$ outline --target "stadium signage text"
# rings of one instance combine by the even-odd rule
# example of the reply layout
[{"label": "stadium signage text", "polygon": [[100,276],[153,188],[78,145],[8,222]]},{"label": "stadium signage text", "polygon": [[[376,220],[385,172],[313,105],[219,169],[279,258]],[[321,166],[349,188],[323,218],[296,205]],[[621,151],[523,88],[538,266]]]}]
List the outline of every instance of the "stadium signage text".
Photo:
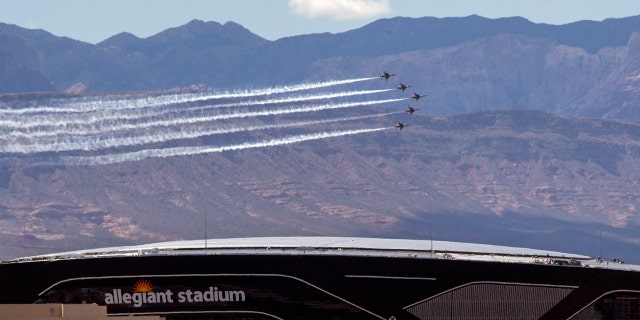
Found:
[{"label": "stadium signage text", "polygon": [[[134,288],[133,292],[125,292],[121,289],[114,289],[110,292],[105,293],[104,301],[106,305],[132,305],[137,308],[141,307],[146,304],[162,304],[185,303],[189,304],[198,303],[231,302],[244,302],[246,298],[245,292],[241,290],[219,290],[218,287],[211,286],[206,290],[202,291],[189,289],[175,292],[171,290],[159,291],[154,291],[152,286],[147,282],[141,282],[139,281]],[[140,286],[140,282],[145,286]]]}]

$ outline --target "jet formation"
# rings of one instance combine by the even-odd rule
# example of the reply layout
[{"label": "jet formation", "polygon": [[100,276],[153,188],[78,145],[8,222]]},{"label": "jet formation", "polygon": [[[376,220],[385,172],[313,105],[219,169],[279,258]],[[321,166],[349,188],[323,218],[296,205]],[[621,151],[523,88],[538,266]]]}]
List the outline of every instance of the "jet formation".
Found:
[{"label": "jet formation", "polygon": [[[409,96],[409,98],[414,100],[417,102],[422,98],[427,96],[427,94],[419,94],[414,91],[412,95]],[[378,76],[386,81],[391,77],[397,74],[390,73],[383,69],[383,73]],[[409,104],[404,111],[406,113],[410,115],[421,109],[419,108],[413,107]],[[395,89],[403,92],[407,89],[413,87],[410,85],[405,85],[401,81]],[[404,129],[406,127],[410,126],[409,124],[405,124],[399,121],[394,127],[400,130]]]}]

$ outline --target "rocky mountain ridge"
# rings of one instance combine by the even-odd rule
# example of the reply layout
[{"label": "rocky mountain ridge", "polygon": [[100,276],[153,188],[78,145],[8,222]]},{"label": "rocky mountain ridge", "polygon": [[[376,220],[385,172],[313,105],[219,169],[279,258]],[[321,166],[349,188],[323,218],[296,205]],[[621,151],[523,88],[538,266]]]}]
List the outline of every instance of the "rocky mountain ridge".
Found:
[{"label": "rocky mountain ridge", "polygon": [[[418,84],[432,92],[434,104],[448,107],[433,114],[454,114],[493,109],[532,109],[583,117],[639,119],[636,112],[639,63],[638,38],[640,16],[600,21],[581,21],[559,26],[533,23],[522,18],[487,19],[479,16],[461,18],[405,18],[381,19],[361,28],[338,34],[312,34],[284,38],[273,41],[264,40],[237,24],[230,22],[223,24],[194,20],[180,27],[171,28],[143,40],[127,33],[116,35],[96,45],[54,36],[42,30],[29,30],[0,23],[0,39],[22,39],[14,45],[2,47],[0,54],[15,57],[0,61],[6,82],[0,82],[0,92],[46,91],[85,88],[87,92],[146,90],[165,90],[173,88],[204,87],[220,90],[250,88],[324,80],[376,75],[381,69],[388,69],[402,75],[401,81]],[[27,77],[34,81],[9,81]],[[13,67],[23,64],[28,72]]]},{"label": "rocky mountain ridge", "polygon": [[637,205],[640,200],[640,125],[635,122],[581,119],[524,110],[473,113],[450,117],[413,115],[411,119],[413,126],[404,130],[328,139],[260,149],[143,160],[102,166],[4,167],[0,173],[0,230],[5,244],[1,251],[6,257],[72,249],[201,237],[206,214],[208,234],[212,237],[291,235],[329,235],[428,238],[544,248],[551,243],[550,249],[596,255],[598,250],[598,232],[603,232],[610,253],[629,258],[637,244],[635,234],[640,224]]},{"label": "rocky mountain ridge", "polygon": [[[115,91],[136,91],[136,95],[162,96],[170,89],[199,93],[377,76],[384,69],[399,74],[387,81],[377,80],[353,85],[353,89],[389,89],[402,82],[429,96],[418,103],[419,113],[330,124],[336,130],[376,126],[390,129],[379,132],[263,148],[141,160],[104,165],[28,165],[34,156],[60,157],[55,151],[37,155],[5,153],[0,159],[0,259],[58,251],[169,240],[203,238],[205,229],[210,237],[312,235],[363,236],[451,240],[518,246],[595,255],[624,257],[628,262],[638,262],[640,151],[639,99],[640,49],[640,16],[596,22],[585,21],[561,26],[535,24],[520,18],[488,19],[474,16],[462,18],[387,18],[346,33],[303,35],[267,42],[237,24],[193,21],[142,40],[125,32],[93,45],[35,30],[0,24],[0,88],[0,108],[21,108],[58,98],[107,98]],[[214,146],[230,142],[214,135],[152,144],[153,148],[177,147],[193,142]],[[397,112],[404,103],[324,114],[334,119],[378,112]],[[240,141],[270,137],[270,131],[228,137]],[[252,118],[241,125],[268,124],[278,116]],[[391,124],[404,120],[412,126],[398,132]],[[287,121],[308,121],[308,117],[292,115]]]}]

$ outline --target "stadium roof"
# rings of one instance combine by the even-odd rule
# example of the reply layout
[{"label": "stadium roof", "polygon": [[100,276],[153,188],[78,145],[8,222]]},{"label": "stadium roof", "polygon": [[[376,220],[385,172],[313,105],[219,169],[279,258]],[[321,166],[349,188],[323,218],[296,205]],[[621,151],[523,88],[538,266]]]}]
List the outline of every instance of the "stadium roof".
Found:
[{"label": "stadium roof", "polygon": [[250,237],[242,238],[175,241],[129,246],[101,248],[49,254],[16,259],[12,262],[30,260],[48,260],[143,255],[189,255],[206,254],[210,255],[221,254],[270,254],[326,254],[407,257],[438,258],[458,258],[462,259],[510,261],[514,259],[530,258],[559,258],[584,260],[592,258],[588,256],[543,250],[493,245],[443,241],[346,237]]}]

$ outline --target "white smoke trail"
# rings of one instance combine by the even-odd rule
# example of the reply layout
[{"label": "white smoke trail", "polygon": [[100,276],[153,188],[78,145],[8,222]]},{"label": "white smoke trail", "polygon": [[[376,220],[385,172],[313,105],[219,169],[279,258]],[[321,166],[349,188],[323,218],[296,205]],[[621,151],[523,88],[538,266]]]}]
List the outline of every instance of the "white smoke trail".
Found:
[{"label": "white smoke trail", "polygon": [[261,96],[266,96],[274,94],[297,92],[298,91],[309,90],[333,86],[348,84],[370,80],[377,79],[377,77],[369,77],[367,78],[360,78],[340,80],[332,80],[324,82],[311,83],[307,84],[299,84],[287,86],[279,86],[270,88],[254,90],[230,92],[216,95],[209,97],[204,96],[191,101],[197,101],[215,99],[238,98]]},{"label": "white smoke trail", "polygon": [[65,123],[58,126],[43,126],[39,131],[33,131],[29,130],[5,132],[0,141],[4,140],[11,142],[22,139],[32,139],[42,137],[62,135],[90,135],[109,132],[146,129],[153,127],[174,126],[204,122],[229,119],[279,115],[295,113],[311,112],[335,109],[391,103],[404,100],[407,98],[400,98],[398,99],[392,99],[368,101],[356,102],[349,102],[334,104],[310,105],[299,107],[282,108],[245,112],[236,112],[211,115],[207,116],[203,115],[186,118],[180,118],[153,120],[141,123],[103,122],[86,126],[79,124],[75,126],[67,126]]},{"label": "white smoke trail", "polygon": [[218,108],[241,107],[260,105],[288,103],[301,102],[313,100],[320,100],[353,96],[360,95],[365,95],[392,91],[395,89],[383,89],[379,90],[367,90],[300,96],[261,100],[255,100],[223,104],[181,108],[160,109],[153,105],[143,108],[138,109],[102,110],[98,113],[67,114],[55,114],[8,116],[0,120],[0,129],[6,128],[19,129],[22,131],[40,127],[65,126],[81,124],[85,126],[107,121],[124,120],[133,120],[150,117],[161,116],[167,114],[192,112]]},{"label": "white smoke trail", "polygon": [[[182,103],[217,99],[238,98],[242,98],[258,96],[266,96],[274,94],[287,93],[353,83],[375,79],[378,77],[369,77],[367,78],[360,78],[340,80],[334,80],[323,82],[285,86],[280,86],[269,88],[211,94],[195,94],[165,95],[157,97],[146,97],[141,99],[123,100],[116,100],[81,102],[62,107],[58,106],[40,106],[31,108],[11,109],[0,109],[0,115],[5,114],[15,114],[54,113],[80,113],[106,109],[134,109],[151,106],[158,105],[178,104]],[[122,101],[129,102],[123,105]]]},{"label": "white smoke trail", "polygon": [[[168,129],[163,132],[155,132],[152,134],[137,136],[131,134],[123,137],[113,136],[104,137],[92,135],[93,136],[76,136],[54,137],[51,139],[43,139],[31,144],[18,143],[4,146],[0,146],[0,153],[17,153],[26,154],[46,152],[81,151],[96,151],[109,148],[136,146],[153,143],[158,143],[176,140],[189,139],[212,135],[275,129],[306,126],[339,122],[352,121],[384,116],[399,113],[398,111],[388,113],[360,116],[304,121],[281,124],[271,124],[254,126],[223,128],[211,129],[213,128],[198,128],[191,130],[186,130],[176,131]],[[203,127],[210,127],[210,125],[206,125]]]},{"label": "white smoke trail", "polygon": [[[328,93],[313,95],[298,96],[263,100],[254,100],[231,103],[223,104],[219,104],[182,108],[172,108],[168,110],[160,111],[152,110],[154,116],[170,113],[201,111],[212,109],[236,107],[245,107],[263,105],[301,102],[316,100],[322,100],[336,98],[340,98],[359,95],[364,95],[380,93],[391,91],[395,89],[381,89],[379,90],[367,90],[344,92]],[[129,120],[131,118],[124,116],[121,118]]]},{"label": "white smoke trail", "polygon": [[57,99],[56,102],[51,102],[49,106],[40,106],[16,109],[0,109],[0,115],[29,115],[43,113],[55,114],[62,113],[78,113],[91,112],[108,109],[112,109],[116,110],[123,109],[132,109],[146,107],[156,105],[163,105],[175,103],[183,103],[194,97],[203,96],[206,94],[203,93],[199,94],[184,94],[162,95],[157,97],[151,96],[147,96],[143,98],[133,98],[126,96],[120,99],[110,99],[104,100],[104,96],[100,96],[93,99],[89,98],[74,102],[69,102],[75,98],[67,99]]},{"label": "white smoke trail", "polygon": [[241,144],[215,147],[207,146],[185,147],[181,147],[158,149],[149,149],[128,153],[103,155],[99,156],[66,156],[60,158],[65,165],[78,166],[103,165],[123,162],[138,161],[150,158],[160,157],[160,158],[177,156],[192,155],[210,153],[217,153],[227,151],[234,151],[255,148],[268,147],[302,142],[312,140],[374,132],[388,129],[390,128],[381,128],[365,129],[342,131],[322,132],[310,134],[306,134],[255,142],[249,142]]}]

